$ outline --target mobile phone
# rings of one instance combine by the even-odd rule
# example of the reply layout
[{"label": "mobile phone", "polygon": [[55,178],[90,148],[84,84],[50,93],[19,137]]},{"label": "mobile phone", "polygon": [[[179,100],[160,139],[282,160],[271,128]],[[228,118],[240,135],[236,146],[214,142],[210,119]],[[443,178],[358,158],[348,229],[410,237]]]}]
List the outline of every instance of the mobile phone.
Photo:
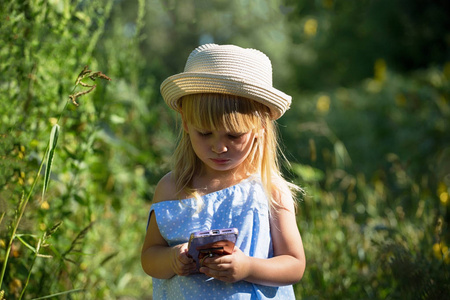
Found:
[{"label": "mobile phone", "polygon": [[188,255],[194,259],[197,265],[197,270],[201,267],[204,259],[208,257],[219,255],[224,255],[231,254],[234,248],[237,239],[238,233],[238,228],[229,228],[225,229],[215,229],[207,231],[202,231],[191,233],[188,246]]}]

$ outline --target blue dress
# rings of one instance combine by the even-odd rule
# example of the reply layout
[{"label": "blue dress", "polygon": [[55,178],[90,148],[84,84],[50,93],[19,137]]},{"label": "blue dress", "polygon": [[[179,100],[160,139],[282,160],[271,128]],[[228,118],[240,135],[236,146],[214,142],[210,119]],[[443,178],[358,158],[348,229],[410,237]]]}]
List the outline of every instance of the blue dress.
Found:
[{"label": "blue dress", "polygon": [[[193,198],[181,200],[170,200],[153,204],[150,209],[150,213],[154,212],[160,232],[170,246],[188,242],[191,232],[234,227],[239,229],[239,233],[236,244],[246,255],[259,258],[268,258],[273,257],[273,252],[270,231],[268,201],[259,178],[252,176],[231,187],[202,196],[202,203]],[[187,276],[175,276],[170,279],[159,279],[153,278],[153,299],[159,299],[270,299],[295,299],[292,285],[279,287],[272,287],[241,281],[234,283],[226,283],[215,279],[211,279],[203,274],[194,274]]]}]

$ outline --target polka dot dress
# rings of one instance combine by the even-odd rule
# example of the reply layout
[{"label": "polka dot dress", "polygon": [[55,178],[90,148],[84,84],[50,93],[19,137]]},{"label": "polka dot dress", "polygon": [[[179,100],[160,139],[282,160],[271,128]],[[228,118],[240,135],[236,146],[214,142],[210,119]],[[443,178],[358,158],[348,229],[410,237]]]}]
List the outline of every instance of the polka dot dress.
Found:
[{"label": "polka dot dress", "polygon": [[[153,212],[162,235],[170,246],[188,242],[191,232],[234,227],[239,229],[239,233],[236,245],[247,255],[259,258],[269,258],[273,256],[269,224],[268,203],[262,186],[258,177],[251,177],[234,186],[203,196],[201,203],[195,199],[171,200],[153,204],[150,209],[150,213]],[[242,281],[232,284],[209,278],[203,274],[193,274],[188,276],[175,276],[170,279],[164,280],[153,278],[153,299],[160,299],[284,299],[295,299],[292,286],[270,287]]]}]

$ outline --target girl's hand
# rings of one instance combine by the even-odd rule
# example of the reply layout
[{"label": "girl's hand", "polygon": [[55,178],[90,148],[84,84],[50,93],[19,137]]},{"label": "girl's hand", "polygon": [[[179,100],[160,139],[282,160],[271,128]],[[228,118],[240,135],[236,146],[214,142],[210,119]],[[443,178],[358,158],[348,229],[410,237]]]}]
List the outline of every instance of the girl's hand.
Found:
[{"label": "girl's hand", "polygon": [[187,253],[188,249],[188,245],[189,244],[185,243],[172,247],[171,256],[171,267],[174,273],[181,276],[186,276],[195,271],[196,265],[192,258],[188,257]]},{"label": "girl's hand", "polygon": [[239,248],[235,247],[232,254],[228,255],[218,256],[207,258],[204,261],[202,266],[199,271],[210,277],[226,282],[231,282],[231,283],[243,280],[247,277],[250,271],[250,266],[249,257],[244,254]]}]

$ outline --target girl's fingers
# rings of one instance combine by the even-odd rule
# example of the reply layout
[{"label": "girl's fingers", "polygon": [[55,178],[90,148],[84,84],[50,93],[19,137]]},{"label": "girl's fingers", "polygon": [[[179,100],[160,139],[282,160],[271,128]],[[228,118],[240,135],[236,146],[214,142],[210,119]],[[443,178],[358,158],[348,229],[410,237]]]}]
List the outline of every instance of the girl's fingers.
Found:
[{"label": "girl's fingers", "polygon": [[225,259],[222,257],[218,258],[210,258],[205,260],[203,264],[205,268],[205,270],[208,270],[216,275],[222,275],[218,272],[228,272],[231,267],[230,263]]},{"label": "girl's fingers", "polygon": [[193,259],[188,256],[187,251],[187,244],[183,244],[179,246],[178,259],[181,263],[186,264],[188,264],[193,263]]},{"label": "girl's fingers", "polygon": [[205,274],[206,276],[211,277],[215,279],[220,280],[226,282],[233,282],[235,281],[230,272],[228,271],[223,271],[211,269],[207,267],[202,267],[201,269],[200,267],[200,272]]},{"label": "girl's fingers", "polygon": [[229,255],[225,255],[223,256],[217,256],[209,258],[206,258],[203,263],[205,265],[209,267],[210,266],[222,266],[222,267],[227,264],[230,264],[231,262],[231,256]]},{"label": "girl's fingers", "polygon": [[193,259],[182,253],[183,254],[179,255],[179,258],[180,262],[186,265],[187,264],[193,263]]},{"label": "girl's fingers", "polygon": [[245,255],[241,255],[237,251],[234,254],[228,255],[213,257],[205,259],[203,266],[199,271],[206,275],[225,282],[235,282],[243,279],[248,275],[247,273]]},{"label": "girl's fingers", "polygon": [[179,258],[179,268],[183,270],[185,272],[189,273],[194,270],[196,269],[196,264],[193,260],[193,259],[182,254]]},{"label": "girl's fingers", "polygon": [[185,276],[190,274],[191,273],[196,269],[196,265],[192,258],[190,258],[187,254],[187,245],[183,244],[181,245],[176,246],[173,248],[174,252],[174,256],[173,269],[176,274],[181,276]]},{"label": "girl's fingers", "polygon": [[194,263],[184,264],[180,262],[180,263],[178,266],[178,270],[177,274],[183,276],[188,275],[195,271],[196,269],[196,264]]}]

